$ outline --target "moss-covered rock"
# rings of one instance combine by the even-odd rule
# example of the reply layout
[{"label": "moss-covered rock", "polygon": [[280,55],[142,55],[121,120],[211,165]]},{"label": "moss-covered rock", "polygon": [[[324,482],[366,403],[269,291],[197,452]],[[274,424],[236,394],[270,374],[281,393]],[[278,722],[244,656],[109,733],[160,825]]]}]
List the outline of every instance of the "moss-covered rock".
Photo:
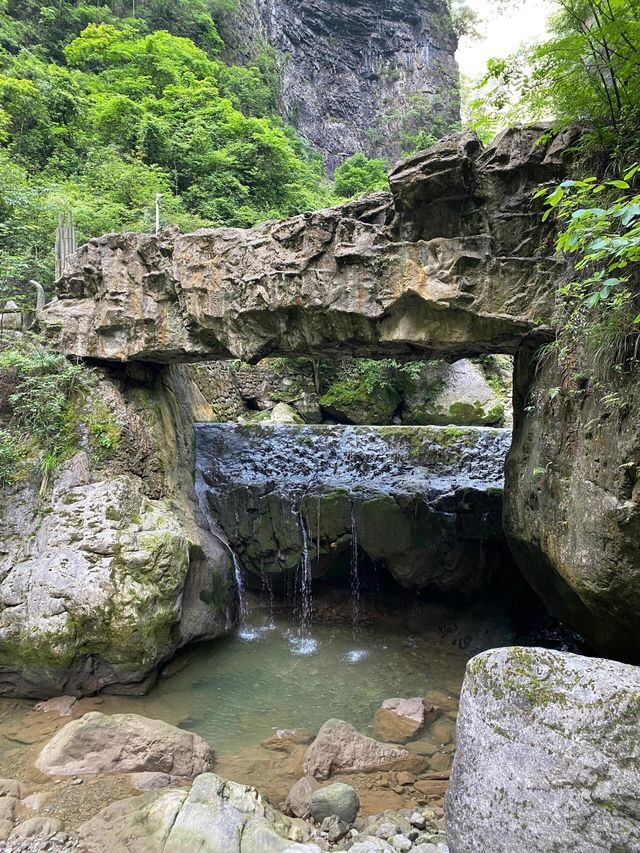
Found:
[{"label": "moss-covered rock", "polygon": [[91,442],[102,430],[85,431],[86,450],[81,450],[54,472],[46,490],[37,475],[4,491],[0,515],[2,538],[0,597],[0,694],[39,696],[90,693],[104,688],[124,692],[142,692],[153,683],[158,666],[188,641],[220,635],[233,624],[235,597],[228,555],[199,518],[189,470],[194,463],[189,410],[188,385],[169,375],[113,378],[104,374],[96,384],[97,405],[92,419],[91,401],[85,403],[89,423],[118,423],[120,441],[106,454],[92,454]]},{"label": "moss-covered rock", "polygon": [[426,365],[406,395],[402,419],[406,423],[444,425],[451,424],[465,426],[503,426],[505,419],[505,404],[504,395],[498,393],[499,387],[497,383],[490,385],[480,365],[469,360],[463,360],[450,364],[439,362],[432,362]]},{"label": "moss-covered rock", "polygon": [[637,807],[640,779],[638,767],[640,710],[640,669],[622,664],[548,650],[516,647],[492,650],[472,659],[467,668],[457,725],[458,747],[446,800],[447,838],[451,853],[479,853],[485,851],[552,853],[633,850],[640,848],[640,818]]},{"label": "moss-covered rock", "polygon": [[378,425],[391,423],[393,416],[401,401],[401,396],[397,389],[390,384],[380,383],[371,386],[361,379],[348,377],[332,384],[320,399],[320,404],[325,414],[341,423]]}]

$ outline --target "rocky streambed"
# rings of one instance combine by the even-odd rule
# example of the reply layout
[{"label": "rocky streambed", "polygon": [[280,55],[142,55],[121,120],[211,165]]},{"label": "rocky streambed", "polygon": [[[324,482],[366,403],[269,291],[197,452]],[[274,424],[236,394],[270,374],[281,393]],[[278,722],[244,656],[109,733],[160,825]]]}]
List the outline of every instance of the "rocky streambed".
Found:
[{"label": "rocky streambed", "polygon": [[[35,752],[38,781],[0,780],[0,834],[5,851],[55,851],[163,853],[316,853],[346,851],[353,853],[472,853],[489,849],[505,853],[515,851],[635,851],[640,843],[637,718],[640,677],[635,667],[537,648],[507,647],[474,656],[468,666],[459,709],[456,697],[435,691],[422,696],[389,698],[375,713],[376,738],[365,735],[343,720],[329,719],[314,734],[303,730],[279,729],[264,743],[264,748],[299,763],[299,777],[283,803],[272,804],[257,788],[221,777],[215,750],[195,733],[137,715],[79,711],[74,698],[51,700],[33,711],[51,728],[49,740]],[[458,747],[443,810],[442,801],[448,774],[425,770],[425,749],[415,748],[420,739],[452,743],[457,720]],[[396,789],[417,794],[415,803],[373,814],[363,805],[361,793],[382,777]]]}]

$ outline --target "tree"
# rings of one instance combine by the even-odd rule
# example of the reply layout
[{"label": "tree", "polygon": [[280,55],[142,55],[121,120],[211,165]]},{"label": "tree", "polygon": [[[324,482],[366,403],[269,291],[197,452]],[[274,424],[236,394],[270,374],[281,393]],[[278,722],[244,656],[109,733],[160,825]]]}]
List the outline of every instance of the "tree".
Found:
[{"label": "tree", "polygon": [[382,160],[367,158],[363,153],[357,153],[344,161],[337,169],[334,178],[334,193],[339,198],[348,198],[379,191],[387,191],[389,187],[386,166]]}]

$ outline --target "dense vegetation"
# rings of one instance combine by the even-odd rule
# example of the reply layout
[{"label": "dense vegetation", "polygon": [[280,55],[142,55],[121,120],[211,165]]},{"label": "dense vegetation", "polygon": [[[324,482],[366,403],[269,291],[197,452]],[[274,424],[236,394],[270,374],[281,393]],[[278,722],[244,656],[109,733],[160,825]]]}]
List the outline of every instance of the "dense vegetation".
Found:
[{"label": "dense vegetation", "polygon": [[0,488],[28,477],[36,466],[40,469],[42,490],[47,488],[49,476],[59,463],[70,456],[82,445],[96,462],[115,449],[120,439],[120,428],[110,411],[98,400],[96,379],[92,371],[80,364],[72,363],[62,356],[49,352],[35,336],[26,334],[4,344],[0,354]]},{"label": "dense vegetation", "polygon": [[267,50],[250,68],[227,65],[219,58],[223,46],[214,19],[232,8],[234,0],[176,0],[139,0],[132,5],[113,0],[101,5],[64,0],[55,4],[0,0],[0,287],[10,290],[32,277],[50,285],[52,278],[51,250],[58,211],[73,208],[79,240],[115,229],[150,229],[155,195],[162,194],[163,219],[191,229],[206,224],[249,225],[266,218],[287,216],[320,205],[328,198],[321,164],[309,155],[295,133],[276,117],[274,63]]},{"label": "dense vegetation", "polygon": [[[621,158],[628,162],[630,151],[640,151],[637,133],[640,115],[640,0],[555,0],[555,11],[549,22],[549,37],[534,45],[525,47],[506,59],[494,59],[489,62],[486,75],[476,89],[470,107],[470,122],[486,139],[506,123],[549,119],[560,126],[579,121],[585,124],[584,150],[606,163]],[[494,0],[499,6],[503,0]]]},{"label": "dense vegetation", "polygon": [[546,119],[559,128],[576,122],[583,130],[576,148],[573,179],[539,191],[546,204],[545,219],[553,214],[558,223],[557,250],[567,256],[569,273],[560,286],[562,316],[558,339],[550,349],[565,367],[572,363],[576,344],[585,344],[590,354],[589,368],[598,376],[637,365],[640,352],[640,198],[635,164],[640,156],[640,0],[556,0],[556,12],[550,20],[548,38],[506,59],[492,60],[469,103],[469,122],[486,140],[505,124]]}]

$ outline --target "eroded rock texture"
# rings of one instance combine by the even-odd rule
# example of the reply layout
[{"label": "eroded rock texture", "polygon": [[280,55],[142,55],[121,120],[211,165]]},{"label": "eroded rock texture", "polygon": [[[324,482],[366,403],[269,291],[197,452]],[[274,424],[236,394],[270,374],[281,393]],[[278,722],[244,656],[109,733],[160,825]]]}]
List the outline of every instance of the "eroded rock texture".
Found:
[{"label": "eroded rock texture", "polygon": [[577,347],[568,366],[547,355],[538,366],[530,348],[523,348],[515,363],[516,416],[513,445],[506,465],[505,529],[522,572],[556,616],[588,638],[602,654],[640,662],[640,535],[640,428],[638,418],[640,391],[637,374],[613,371],[606,380],[593,373],[593,356]]},{"label": "eroded rock texture", "polygon": [[68,355],[114,361],[180,362],[238,357],[252,362],[268,355],[289,355],[456,358],[488,352],[514,352],[525,334],[544,336],[543,324],[552,318],[558,260],[553,259],[551,226],[544,225],[530,194],[537,182],[565,175],[566,146],[572,134],[543,139],[545,127],[508,130],[485,151],[472,133],[451,136],[396,168],[391,177],[393,195],[379,194],[337,208],[304,214],[287,221],[267,223],[250,230],[228,229],[205,230],[189,235],[111,235],[92,240],[75,254],[58,285],[58,298],[38,318],[50,341]]},{"label": "eroded rock texture", "polygon": [[640,671],[632,666],[541,649],[514,648],[491,650],[472,659],[467,668],[458,719],[458,747],[446,800],[447,838],[451,853],[512,853],[519,850],[535,853],[630,851],[640,847],[640,786],[638,725],[640,718]]},{"label": "eroded rock texture", "polygon": [[142,692],[152,685],[159,666],[186,642],[222,635],[234,623],[235,607],[228,554],[200,517],[189,472],[194,466],[190,399],[184,369],[175,366],[157,378],[132,379],[124,374],[100,379],[96,404],[116,419],[122,434],[119,446],[104,464],[92,457],[88,445],[58,471],[50,490],[41,491],[39,476],[4,491],[0,514],[2,545],[0,552],[0,694],[42,697],[65,693],[79,695],[106,688],[116,692]]},{"label": "eroded rock texture", "polygon": [[[458,72],[454,56],[457,45],[446,4],[441,0],[253,0],[238,11],[226,39],[238,54],[248,57],[266,41],[276,52],[282,67],[280,112],[326,158],[330,171],[357,150],[392,161],[400,157],[407,139],[422,129],[440,136],[459,120]],[[243,37],[238,38],[238,23]]]}]

